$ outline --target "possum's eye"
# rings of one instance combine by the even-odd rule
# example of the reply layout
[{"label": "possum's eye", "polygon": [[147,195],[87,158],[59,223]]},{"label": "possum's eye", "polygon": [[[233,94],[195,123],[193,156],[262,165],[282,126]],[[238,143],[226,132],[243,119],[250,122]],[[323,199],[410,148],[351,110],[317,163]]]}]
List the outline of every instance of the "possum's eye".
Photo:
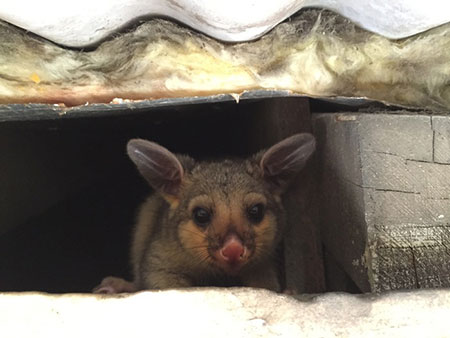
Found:
[{"label": "possum's eye", "polygon": [[210,211],[204,208],[198,207],[196,207],[193,211],[193,218],[196,224],[200,227],[204,227],[208,225],[211,220],[211,215]]},{"label": "possum's eye", "polygon": [[264,216],[264,210],[265,212],[264,205],[261,203],[257,203],[259,204],[256,204],[247,209],[247,216],[249,220],[253,223],[260,223],[262,220]]}]

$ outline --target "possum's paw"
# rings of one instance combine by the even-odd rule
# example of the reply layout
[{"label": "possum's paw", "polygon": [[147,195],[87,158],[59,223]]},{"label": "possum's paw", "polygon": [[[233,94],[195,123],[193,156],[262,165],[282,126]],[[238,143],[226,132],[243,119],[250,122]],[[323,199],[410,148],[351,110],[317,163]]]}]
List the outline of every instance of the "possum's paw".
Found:
[{"label": "possum's paw", "polygon": [[297,292],[293,289],[285,289],[282,293],[286,295],[290,295],[291,296],[296,295],[299,293]]},{"label": "possum's paw", "polygon": [[92,290],[93,293],[100,294],[110,294],[125,293],[129,293],[136,292],[137,290],[133,283],[117,277],[111,277],[111,276],[103,279],[101,283]]}]

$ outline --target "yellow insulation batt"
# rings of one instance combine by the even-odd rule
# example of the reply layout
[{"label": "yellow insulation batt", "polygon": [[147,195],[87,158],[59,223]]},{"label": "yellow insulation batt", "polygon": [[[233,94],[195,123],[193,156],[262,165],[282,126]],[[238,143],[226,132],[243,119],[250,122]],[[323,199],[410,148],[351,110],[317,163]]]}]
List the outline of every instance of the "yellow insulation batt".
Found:
[{"label": "yellow insulation batt", "polygon": [[70,106],[91,103],[109,102],[116,98],[136,100],[209,95],[228,93],[240,94],[244,91],[259,89],[284,90],[315,97],[363,97],[401,106],[442,110],[450,110],[450,93],[448,85],[450,78],[450,23],[412,37],[394,41],[362,30],[343,17],[328,11],[310,9],[302,11],[287,21],[280,24],[260,39],[249,42],[233,44],[219,42],[202,34],[168,21],[155,19],[142,24],[132,31],[114,37],[102,43],[94,50],[84,51],[66,49],[32,35],[5,23],[0,23],[0,103],[60,103]]}]

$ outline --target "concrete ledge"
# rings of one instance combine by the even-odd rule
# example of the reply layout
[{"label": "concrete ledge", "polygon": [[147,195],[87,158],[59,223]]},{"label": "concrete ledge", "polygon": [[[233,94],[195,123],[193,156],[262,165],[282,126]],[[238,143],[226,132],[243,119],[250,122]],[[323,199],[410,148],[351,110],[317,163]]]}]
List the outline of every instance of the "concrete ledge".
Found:
[{"label": "concrete ledge", "polygon": [[354,295],[333,293],[315,296],[302,297],[298,300],[292,297],[261,290],[236,288],[230,289],[173,290],[114,296],[83,294],[50,295],[39,293],[0,293],[0,336],[5,337],[191,337],[343,337],[439,337],[448,336],[449,331],[447,322],[450,315],[450,290],[426,290],[411,292],[393,292],[380,295]]}]

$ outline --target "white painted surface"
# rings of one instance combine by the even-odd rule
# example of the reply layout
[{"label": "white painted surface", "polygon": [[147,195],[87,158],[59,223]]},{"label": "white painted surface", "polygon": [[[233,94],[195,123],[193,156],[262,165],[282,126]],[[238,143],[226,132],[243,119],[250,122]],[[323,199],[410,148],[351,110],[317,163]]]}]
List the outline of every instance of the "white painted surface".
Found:
[{"label": "white painted surface", "polygon": [[190,291],[174,290],[107,297],[91,295],[49,295],[32,293],[26,294],[0,294],[0,336],[20,338],[101,337],[181,337],[185,338],[212,337],[236,338],[277,337],[359,337],[449,337],[448,319],[450,314],[450,290],[425,290],[413,292],[400,292],[377,295],[358,296],[346,294],[325,294],[308,301],[297,301],[290,297],[269,292],[264,290],[246,289],[204,289]]},{"label": "white painted surface", "polygon": [[0,18],[61,44],[78,47],[94,43],[120,28],[134,19],[149,16],[166,16],[174,18],[215,38],[227,41],[241,41],[253,39],[265,33],[277,24],[303,7],[311,6],[329,8],[349,18],[369,30],[391,38],[399,38],[411,35],[450,21],[450,2],[446,0],[430,0],[426,1],[410,0],[285,0],[272,1],[254,0],[232,0],[222,1],[200,0],[80,0],[76,1],[46,0],[35,1],[25,0],[0,0]]}]

